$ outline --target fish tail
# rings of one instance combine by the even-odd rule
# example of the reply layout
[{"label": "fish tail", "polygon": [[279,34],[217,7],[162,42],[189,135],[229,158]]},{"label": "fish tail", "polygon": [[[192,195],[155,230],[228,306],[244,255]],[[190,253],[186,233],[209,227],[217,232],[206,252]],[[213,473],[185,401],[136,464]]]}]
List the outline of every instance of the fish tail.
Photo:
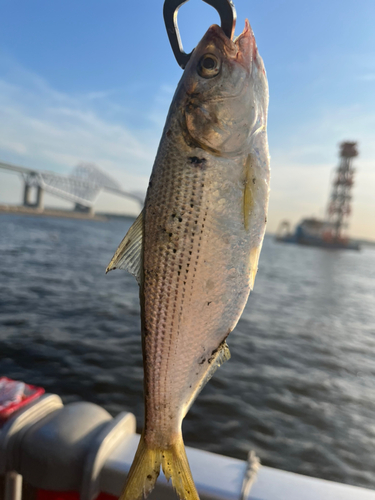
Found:
[{"label": "fish tail", "polygon": [[152,449],[148,447],[143,435],[142,435],[123,491],[119,500],[140,500],[148,495],[153,489],[160,472],[161,465],[167,480],[172,479],[172,484],[181,500],[199,500],[199,496],[195,487],[188,462],[181,433],[175,443],[166,449]]},{"label": "fish tail", "polygon": [[120,500],[140,500],[148,495],[153,489],[160,472],[160,469],[162,457],[162,450],[149,448],[142,433],[140,440],[133,462],[130,469],[124,489],[119,499]]},{"label": "fish tail", "polygon": [[181,500],[199,500],[199,496],[194,484],[183,441],[182,434],[180,434],[176,442],[167,449],[162,451],[162,468],[167,480],[172,479],[172,484]]}]

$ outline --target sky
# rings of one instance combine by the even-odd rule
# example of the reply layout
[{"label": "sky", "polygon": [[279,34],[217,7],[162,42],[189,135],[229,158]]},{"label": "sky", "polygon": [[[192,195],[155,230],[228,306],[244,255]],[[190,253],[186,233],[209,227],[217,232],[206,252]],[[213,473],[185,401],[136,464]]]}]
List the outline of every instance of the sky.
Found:
[{"label": "sky", "polygon": [[[169,106],[182,72],[175,60],[166,35],[162,14],[163,0],[0,0],[0,161],[67,174],[80,162],[92,162],[119,181],[124,190],[145,191]],[[329,192],[332,171],[338,162],[338,144],[344,140],[358,141],[359,157],[354,161],[357,171],[353,196],[353,212],[349,229],[352,236],[375,240],[375,3],[371,0],[319,0],[303,2],[295,0],[234,0],[238,16],[236,34],[242,31],[246,16],[250,21],[266,68],[270,90],[268,129],[272,171],[268,231],[275,232],[281,220],[288,219],[293,224],[306,216],[323,217]],[[194,47],[211,24],[220,22],[216,11],[200,0],[191,0],[180,8],[178,18],[183,42],[186,52]],[[0,170],[0,203],[20,203],[22,195],[22,182],[20,176]],[[135,213],[138,207],[125,199],[101,194],[96,205],[97,210]],[[46,196],[46,205],[66,206],[56,198]]]}]

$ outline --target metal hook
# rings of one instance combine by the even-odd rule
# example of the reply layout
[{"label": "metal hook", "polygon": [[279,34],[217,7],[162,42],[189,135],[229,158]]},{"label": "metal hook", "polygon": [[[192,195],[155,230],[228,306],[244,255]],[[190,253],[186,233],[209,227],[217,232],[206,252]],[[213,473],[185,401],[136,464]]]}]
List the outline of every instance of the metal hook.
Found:
[{"label": "metal hook", "polygon": [[[193,51],[187,55],[184,51],[177,22],[177,17],[178,9],[189,0],[165,0],[164,4],[163,13],[166,29],[173,52],[179,65],[184,69],[190,58]],[[234,32],[236,21],[236,11],[233,2],[230,0],[202,0],[216,9],[220,16],[221,22],[221,27],[228,38],[232,39]]]}]

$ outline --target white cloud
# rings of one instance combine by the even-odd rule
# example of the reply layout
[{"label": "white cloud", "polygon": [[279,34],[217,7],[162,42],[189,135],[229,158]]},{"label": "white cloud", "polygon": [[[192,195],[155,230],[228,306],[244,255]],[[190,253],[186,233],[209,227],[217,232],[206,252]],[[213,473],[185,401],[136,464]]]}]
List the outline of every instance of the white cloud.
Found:
[{"label": "white cloud", "polygon": [[[0,160],[31,167],[54,171],[65,174],[81,161],[92,162],[117,179],[123,185],[124,189],[145,191],[152,166],[162,125],[153,123],[152,111],[144,119],[148,126],[135,132],[125,125],[106,119],[95,106],[96,101],[108,100],[112,92],[92,92],[80,97],[65,94],[50,87],[47,82],[11,61],[0,57],[0,66],[7,66],[7,78],[0,78]],[[8,183],[0,171],[2,182],[8,184],[7,199],[10,197],[9,189],[14,189],[14,183]],[[115,208],[111,202],[107,199],[108,209]],[[15,198],[19,200],[19,193],[14,193]],[[166,88],[159,91],[164,95]]]},{"label": "white cloud", "polygon": [[358,76],[357,80],[358,79],[360,81],[370,82],[375,81],[375,74],[373,73],[371,74],[366,74]]}]

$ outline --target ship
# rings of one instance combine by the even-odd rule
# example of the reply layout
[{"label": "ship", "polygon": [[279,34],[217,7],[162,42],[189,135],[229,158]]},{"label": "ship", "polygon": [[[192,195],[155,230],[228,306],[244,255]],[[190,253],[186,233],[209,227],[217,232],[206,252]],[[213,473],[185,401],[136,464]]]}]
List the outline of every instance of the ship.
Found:
[{"label": "ship", "polygon": [[358,156],[357,142],[343,142],[339,145],[340,149],[340,161],[334,173],[331,191],[327,206],[326,215],[325,219],[311,218],[305,218],[298,224],[292,233],[289,221],[284,220],[280,224],[276,234],[276,241],[280,242],[334,249],[360,250],[360,245],[355,241],[350,239],[345,232],[348,226],[348,220],[351,213],[351,203],[352,197],[351,193],[354,183],[355,168],[353,166],[353,159]]}]

